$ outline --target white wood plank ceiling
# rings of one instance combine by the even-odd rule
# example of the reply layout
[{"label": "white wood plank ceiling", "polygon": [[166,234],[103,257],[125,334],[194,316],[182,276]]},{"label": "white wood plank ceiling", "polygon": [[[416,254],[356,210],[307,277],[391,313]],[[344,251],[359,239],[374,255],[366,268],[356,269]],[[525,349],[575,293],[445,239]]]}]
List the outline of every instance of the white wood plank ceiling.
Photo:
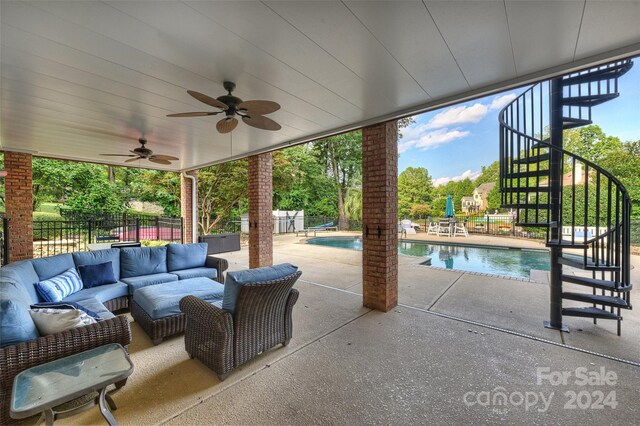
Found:
[{"label": "white wood plank ceiling", "polygon": [[[126,153],[137,146],[136,140],[144,134],[154,152],[181,157],[166,170],[188,170],[303,141],[412,112],[419,112],[580,67],[640,53],[640,1],[631,1],[307,1],[177,1],[116,1],[4,1],[0,2],[1,28],[1,149],[30,152],[36,155],[122,165],[118,158],[100,157],[100,153]],[[228,79],[238,84],[234,94],[243,99],[266,99],[278,102],[283,108],[269,116],[283,126],[277,133],[255,129],[242,123],[230,134],[220,135],[214,128],[219,117],[167,118],[168,113],[214,110],[187,95],[187,88],[216,97],[225,93],[221,84]],[[164,168],[142,160],[140,167]]]}]

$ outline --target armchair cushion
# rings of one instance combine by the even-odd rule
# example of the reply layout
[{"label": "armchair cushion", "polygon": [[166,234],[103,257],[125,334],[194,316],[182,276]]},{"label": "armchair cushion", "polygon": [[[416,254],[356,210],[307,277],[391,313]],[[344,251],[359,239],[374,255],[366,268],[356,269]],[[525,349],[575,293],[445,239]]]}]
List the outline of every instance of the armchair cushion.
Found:
[{"label": "armchair cushion", "polygon": [[121,278],[138,277],[138,276],[158,274],[167,272],[166,260],[167,256],[167,251],[166,247],[141,247],[139,248],[126,248],[120,249],[120,270]]},{"label": "armchair cushion", "polygon": [[289,263],[280,264],[266,267],[239,271],[228,272],[225,282],[224,289],[224,294],[222,308],[234,314],[236,309],[236,303],[242,286],[246,284],[274,280],[296,273],[299,268]]},{"label": "armchair cushion", "polygon": [[192,244],[167,244],[167,267],[169,272],[180,270],[203,267],[206,261],[208,244],[206,243],[196,243]]},{"label": "armchair cushion", "polygon": [[63,273],[40,282],[36,284],[36,289],[45,301],[50,302],[59,302],[67,296],[82,290],[82,282],[75,268],[73,267]]}]

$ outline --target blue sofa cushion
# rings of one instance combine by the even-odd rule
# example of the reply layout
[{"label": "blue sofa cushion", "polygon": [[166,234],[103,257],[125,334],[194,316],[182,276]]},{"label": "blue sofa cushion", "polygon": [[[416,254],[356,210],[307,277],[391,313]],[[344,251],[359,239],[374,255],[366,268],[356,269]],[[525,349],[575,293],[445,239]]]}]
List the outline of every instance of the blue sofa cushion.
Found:
[{"label": "blue sofa cushion", "polygon": [[167,269],[166,263],[167,251],[166,247],[142,247],[138,248],[126,248],[120,249],[120,270],[121,278],[137,277],[139,276],[166,273]]},{"label": "blue sofa cushion", "polygon": [[113,273],[115,278],[114,282],[120,278],[120,249],[114,248],[115,249],[110,249],[82,252],[78,252],[72,253],[74,263],[78,268],[83,265],[92,265],[99,264],[110,261],[112,262]]},{"label": "blue sofa cushion", "polygon": [[153,319],[163,318],[169,316],[180,314],[179,301],[187,295],[192,295],[209,302],[213,302],[222,299],[224,292],[224,286],[221,284],[206,278],[195,278],[175,283],[169,283],[151,286],[137,290],[133,296],[134,301]]},{"label": "blue sofa cushion", "polygon": [[47,309],[53,309],[70,310],[74,309],[83,311],[91,317],[97,320],[101,319],[98,313],[79,304],[75,302],[68,301],[66,302],[46,302],[34,304],[29,307],[32,309],[38,309],[42,308]]},{"label": "blue sofa cushion", "polygon": [[29,303],[36,303],[41,299],[35,288],[35,284],[41,280],[32,265],[31,259],[23,261],[15,262],[2,267],[2,273],[0,273],[0,282],[12,283],[25,291]]},{"label": "blue sofa cushion", "polygon": [[134,295],[135,291],[141,288],[154,285],[170,282],[178,281],[178,276],[174,274],[166,273],[156,274],[143,276],[124,278],[123,277],[122,281],[129,285],[129,294]]},{"label": "blue sofa cushion", "polygon": [[20,303],[10,299],[2,299],[0,302],[0,348],[34,339],[39,337],[38,331],[29,313],[29,308]]},{"label": "blue sofa cushion", "polygon": [[60,301],[69,295],[82,290],[82,282],[74,266],[61,274],[46,280],[40,282],[36,284],[36,289],[45,301],[50,302],[58,302]]},{"label": "blue sofa cushion", "polygon": [[63,301],[71,301],[80,303],[81,300],[88,298],[96,298],[98,301],[103,302],[120,297],[128,296],[128,285],[122,282],[116,282],[116,283],[85,289],[79,292],[70,295],[63,299]]},{"label": "blue sofa cushion", "polygon": [[196,243],[192,244],[167,244],[167,267],[169,272],[202,267],[205,265],[207,253],[208,245],[207,243]]},{"label": "blue sofa cushion", "polygon": [[[29,306],[31,302],[28,294],[21,285],[5,282],[0,282],[0,347],[6,346],[34,339],[39,337],[38,331],[29,314]],[[1,267],[3,272],[6,267]]]},{"label": "blue sofa cushion", "polygon": [[183,280],[192,278],[201,277],[213,279],[217,278],[217,269],[213,268],[202,267],[193,268],[189,269],[172,271],[171,273],[177,275],[181,281]]},{"label": "blue sofa cushion", "polygon": [[117,283],[111,261],[102,263],[90,265],[82,265],[78,266],[78,271],[82,279],[84,288],[88,288],[95,287],[107,284]]},{"label": "blue sofa cushion", "polygon": [[225,280],[223,301],[222,308],[229,311],[235,315],[236,302],[240,292],[241,287],[245,284],[259,282],[274,280],[293,274],[298,270],[297,266],[287,263],[254,269],[238,271],[228,272]]},{"label": "blue sofa cushion", "polygon": [[39,281],[43,281],[61,274],[71,268],[75,268],[72,255],[67,253],[58,255],[31,260],[31,262],[35,271],[39,277]]}]

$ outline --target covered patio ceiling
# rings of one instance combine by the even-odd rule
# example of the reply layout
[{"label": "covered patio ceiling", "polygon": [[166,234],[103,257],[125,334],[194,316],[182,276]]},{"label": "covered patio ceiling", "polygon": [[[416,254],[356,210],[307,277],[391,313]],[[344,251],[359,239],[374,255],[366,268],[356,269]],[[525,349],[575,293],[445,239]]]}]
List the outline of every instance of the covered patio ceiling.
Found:
[{"label": "covered patio ceiling", "polygon": [[[152,2],[110,1],[67,2],[2,1],[0,6],[2,99],[0,148],[42,156],[123,165],[119,157],[101,157],[100,153],[128,153],[144,134],[155,153],[181,157],[166,170],[188,170],[318,138],[371,123],[423,111],[586,66],[640,53],[640,2],[580,1],[391,1],[385,2],[351,1]],[[242,123],[230,134],[219,134],[214,127],[219,117],[167,118],[168,113],[215,110],[188,96],[187,88],[215,97],[225,94],[221,84],[227,79],[238,84],[234,94],[243,99],[266,99],[278,102],[283,108],[269,116],[283,126],[276,132],[255,129]],[[164,167],[144,160],[133,165],[157,168]]]}]

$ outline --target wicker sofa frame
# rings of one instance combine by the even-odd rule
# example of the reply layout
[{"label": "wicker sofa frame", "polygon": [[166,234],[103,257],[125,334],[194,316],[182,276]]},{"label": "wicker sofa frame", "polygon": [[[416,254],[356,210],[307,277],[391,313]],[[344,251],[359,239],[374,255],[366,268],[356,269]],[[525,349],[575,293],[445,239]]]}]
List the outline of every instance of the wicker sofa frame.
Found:
[{"label": "wicker sofa frame", "polygon": [[185,348],[191,358],[197,358],[216,373],[220,380],[225,380],[233,369],[247,362],[263,352],[279,344],[286,346],[292,337],[292,311],[300,293],[292,287],[302,273],[298,272],[276,280],[257,282],[243,285],[237,299],[235,317],[228,311],[217,307],[193,296],[187,296],[180,301],[180,308],[186,316],[185,339]]},{"label": "wicker sofa frame", "polygon": [[[111,343],[118,343],[125,347],[131,343],[131,332],[128,319],[124,314],[92,324],[72,329],[6,347],[0,348],[0,425],[9,424],[16,421],[9,417],[11,395],[14,379],[17,374],[31,367]],[[116,384],[116,389],[126,384],[126,379]]]}]

